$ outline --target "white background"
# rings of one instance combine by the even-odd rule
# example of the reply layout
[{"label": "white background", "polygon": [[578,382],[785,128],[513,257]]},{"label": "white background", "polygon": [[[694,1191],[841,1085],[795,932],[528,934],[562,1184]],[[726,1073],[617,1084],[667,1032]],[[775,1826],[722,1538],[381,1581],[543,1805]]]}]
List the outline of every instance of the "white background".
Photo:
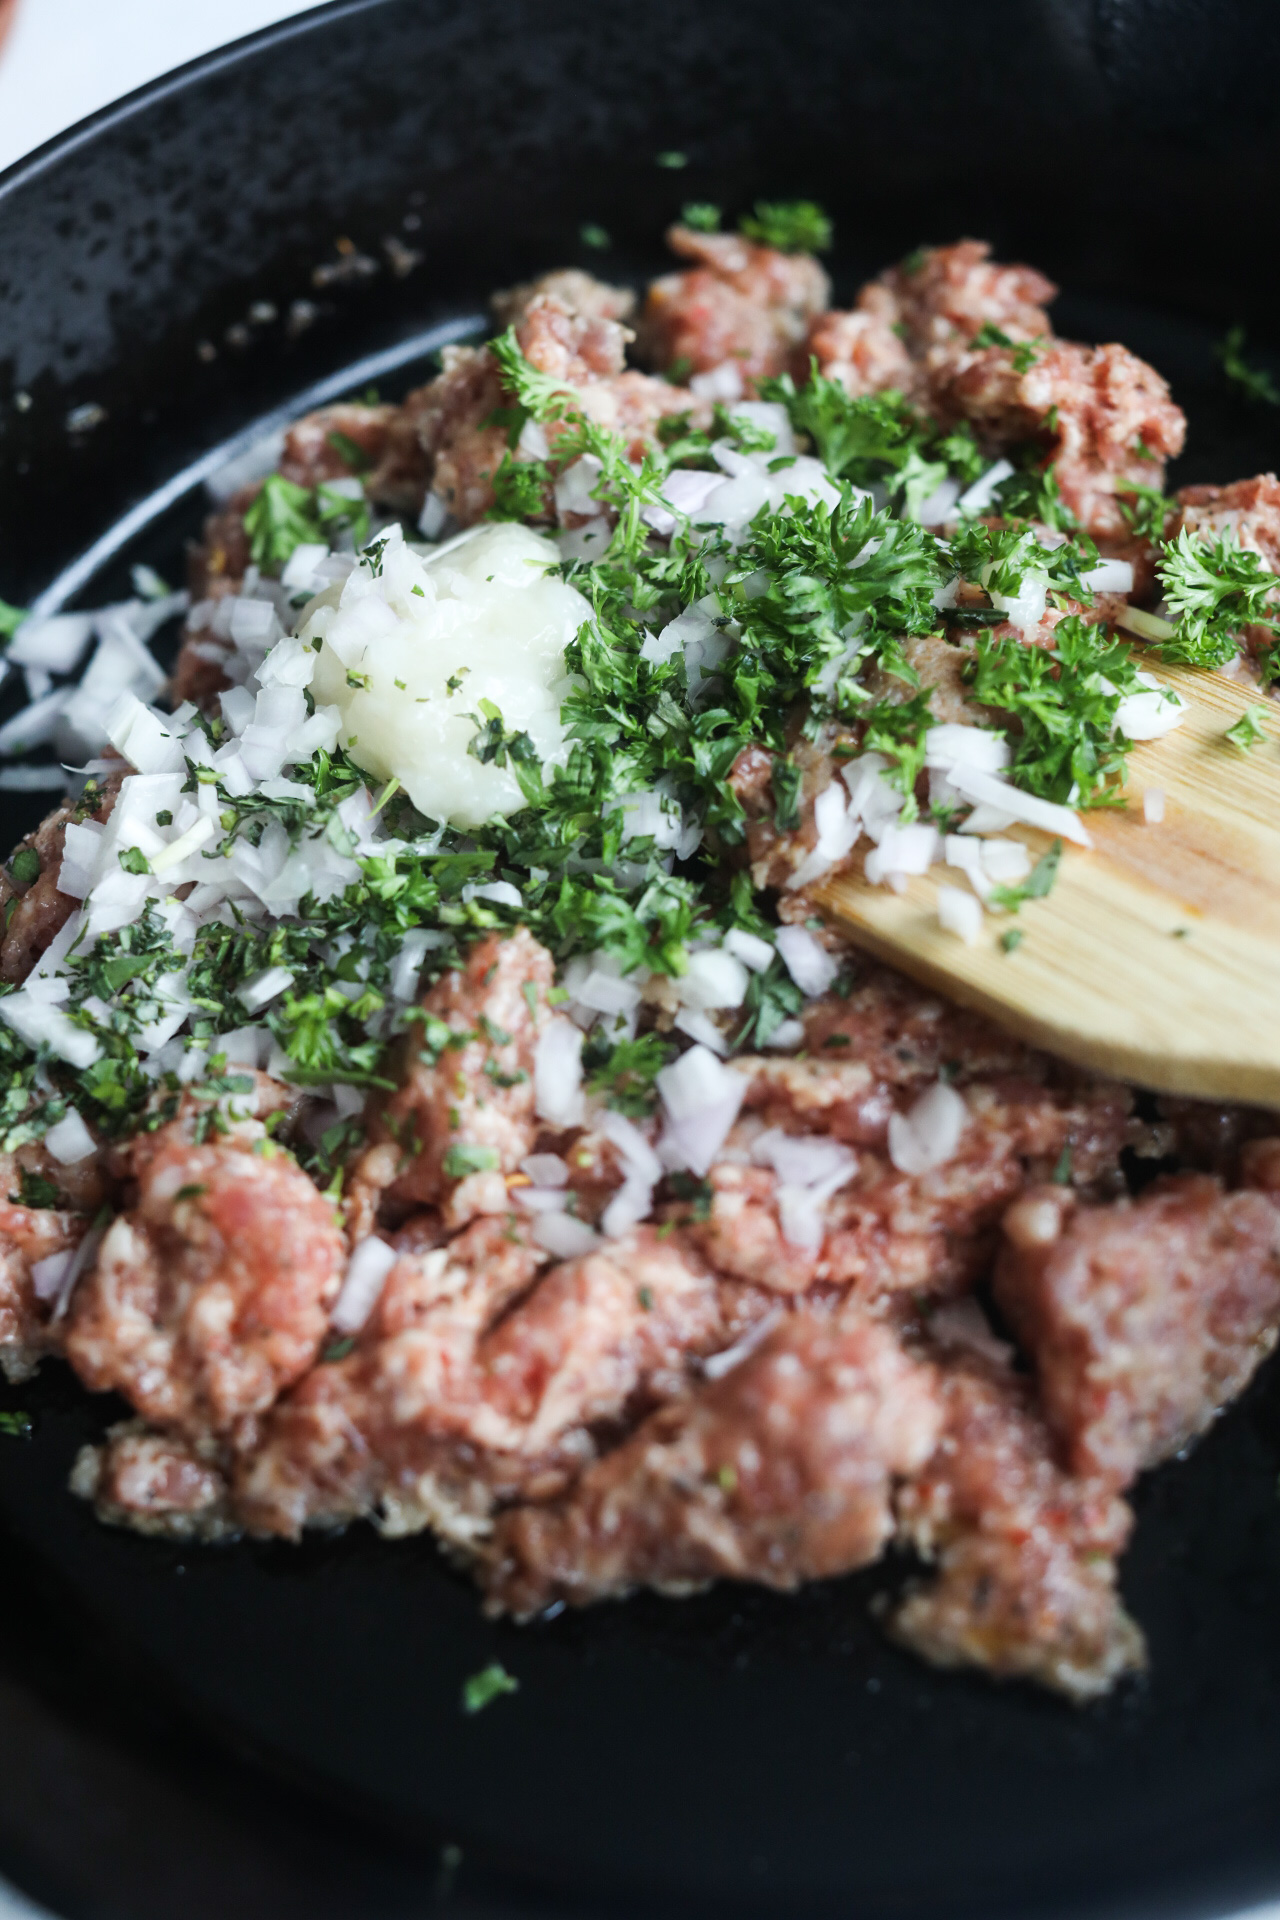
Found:
[{"label": "white background", "polygon": [[[68,126],[133,89],[211,49],[317,5],[321,0],[19,0],[18,17],[0,59],[0,168],[6,167]],[[0,1884],[0,1920],[51,1920],[49,1916]],[[1280,1904],[1240,1916],[1240,1920],[1280,1920]]]}]

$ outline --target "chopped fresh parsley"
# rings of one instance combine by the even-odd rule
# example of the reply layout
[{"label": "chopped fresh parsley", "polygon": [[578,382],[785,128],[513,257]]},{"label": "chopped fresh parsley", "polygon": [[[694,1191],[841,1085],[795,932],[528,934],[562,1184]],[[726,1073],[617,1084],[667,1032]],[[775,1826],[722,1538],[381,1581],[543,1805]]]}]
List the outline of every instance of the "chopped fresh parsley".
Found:
[{"label": "chopped fresh parsley", "polygon": [[583,1050],[583,1068],[588,1090],[605,1098],[610,1107],[634,1119],[647,1116],[657,1105],[656,1075],[675,1056],[676,1048],[670,1040],[655,1032],[648,1032],[614,1042],[597,1029],[589,1035]]},{"label": "chopped fresh parsley", "polygon": [[1261,704],[1250,704],[1236,722],[1225,731],[1225,738],[1239,749],[1246,751],[1270,738],[1267,728],[1261,724],[1268,714],[1268,708]]},{"label": "chopped fresh parsley", "polygon": [[739,223],[740,229],[747,238],[783,252],[817,252],[830,250],[833,240],[832,223],[823,210],[812,201],[799,200],[787,202],[756,201],[752,215],[744,216]]},{"label": "chopped fresh parsley", "polygon": [[476,1714],[502,1696],[519,1691],[519,1683],[499,1662],[493,1662],[469,1677],[462,1687],[462,1709],[468,1714]]},{"label": "chopped fresh parsley", "polygon": [[0,645],[11,639],[28,616],[27,610],[13,605],[0,598]]},{"label": "chopped fresh parsley", "polygon": [[1157,544],[1162,543],[1169,517],[1177,511],[1177,501],[1163,493],[1160,489],[1138,481],[1125,480],[1117,482],[1117,502],[1123,516],[1136,536]]},{"label": "chopped fresh parsley", "polygon": [[715,233],[720,230],[722,215],[720,207],[710,202],[688,202],[682,209],[682,224],[694,231],[706,233]]},{"label": "chopped fresh parsley", "polygon": [[446,1178],[460,1180],[474,1173],[496,1170],[500,1164],[500,1156],[496,1148],[473,1145],[459,1144],[449,1148],[444,1156],[443,1169]]},{"label": "chopped fresh parsley", "polygon": [[310,490],[275,474],[268,476],[243,517],[253,563],[269,573],[279,573],[299,545],[317,543],[331,544],[343,532],[349,532],[357,548],[362,546],[369,532],[369,511],[363,500],[354,500],[332,485],[322,484]]},{"label": "chopped fresh parsley", "polygon": [[1244,627],[1259,626],[1280,634],[1271,597],[1278,584],[1276,575],[1266,570],[1258,553],[1241,547],[1233,527],[1214,532],[1194,532],[1185,526],[1172,541],[1165,543],[1157,571],[1171,615],[1177,622],[1175,634],[1161,648],[1163,658],[1172,663],[1209,668],[1224,666],[1239,650]]},{"label": "chopped fresh parsley", "polygon": [[1214,349],[1215,357],[1221,365],[1226,381],[1233,390],[1252,403],[1280,407],[1280,393],[1273,378],[1266,370],[1252,366],[1244,357],[1246,334],[1244,326],[1236,325],[1230,329],[1222,342]]},{"label": "chopped fresh parsley", "polygon": [[580,237],[583,245],[593,250],[608,250],[612,244],[611,236],[603,226],[593,222],[585,222],[580,229]]},{"label": "chopped fresh parsley", "polygon": [[10,863],[10,876],[15,887],[26,890],[38,879],[42,870],[41,858],[33,846],[23,845],[15,852]]},{"label": "chopped fresh parsley", "polygon": [[33,1430],[33,1423],[30,1414],[20,1410],[0,1410],[0,1434],[15,1438],[29,1438]]},{"label": "chopped fresh parsley", "polygon": [[[1056,880],[1063,852],[1063,842],[1056,838],[1050,848],[1035,864],[1025,882],[1015,887],[997,886],[992,889],[992,898],[996,905],[1007,911],[1016,913],[1025,901],[1043,898],[1050,893]],[[1018,943],[1002,941],[1007,952]]]}]

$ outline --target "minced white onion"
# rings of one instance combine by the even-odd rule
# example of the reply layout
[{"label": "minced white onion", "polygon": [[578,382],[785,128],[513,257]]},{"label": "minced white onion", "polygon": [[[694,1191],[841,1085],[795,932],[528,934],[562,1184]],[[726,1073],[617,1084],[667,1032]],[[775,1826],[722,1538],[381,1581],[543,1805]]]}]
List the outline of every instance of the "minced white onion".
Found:
[{"label": "minced white onion", "polygon": [[557,1211],[541,1215],[534,1220],[531,1230],[532,1237],[557,1259],[572,1259],[586,1255],[602,1245],[601,1236],[585,1222],[566,1212]]},{"label": "minced white onion", "polygon": [[49,1129],[44,1138],[44,1146],[61,1165],[76,1165],[97,1151],[97,1143],[78,1111],[72,1107],[59,1123]]},{"label": "minced white onion", "polygon": [[657,1074],[656,1083],[668,1118],[658,1150],[664,1166],[688,1169],[700,1177],[707,1172],[733,1125],[748,1087],[745,1076],[727,1067],[705,1046],[696,1044]]},{"label": "minced white onion", "polygon": [[553,1126],[565,1128],[581,1124],[585,1111],[582,1087],[582,1032],[569,1020],[557,1014],[549,1021],[539,1037],[535,1055],[535,1105],[538,1116]]},{"label": "minced white onion", "polygon": [[771,943],[765,939],[740,928],[732,928],[726,933],[723,943],[724,949],[754,972],[762,973],[767,971],[774,957],[774,949]]},{"label": "minced white onion", "polygon": [[938,888],[937,899],[938,920],[942,928],[956,934],[968,945],[974,945],[980,936],[982,920],[982,903],[974,895],[943,884]]},{"label": "minced white onion", "polygon": [[1142,798],[1144,821],[1149,824],[1159,824],[1163,822],[1165,815],[1166,796],[1163,790],[1156,788],[1149,788],[1144,790]]},{"label": "minced white onion", "polygon": [[817,997],[828,990],[838,971],[838,960],[824,948],[807,928],[796,926],[781,926],[775,936],[776,948],[796,985],[809,997]]},{"label": "minced white onion", "polygon": [[888,1139],[890,1160],[899,1171],[912,1176],[924,1174],[946,1163],[954,1156],[968,1118],[968,1110],[962,1096],[940,1079],[918,1098],[906,1115],[896,1113],[890,1118]]},{"label": "minced white onion", "polygon": [[396,1250],[375,1234],[358,1243],[350,1257],[340,1291],[330,1317],[332,1325],[341,1333],[356,1333],[365,1325],[383,1290],[386,1280],[398,1257]]}]

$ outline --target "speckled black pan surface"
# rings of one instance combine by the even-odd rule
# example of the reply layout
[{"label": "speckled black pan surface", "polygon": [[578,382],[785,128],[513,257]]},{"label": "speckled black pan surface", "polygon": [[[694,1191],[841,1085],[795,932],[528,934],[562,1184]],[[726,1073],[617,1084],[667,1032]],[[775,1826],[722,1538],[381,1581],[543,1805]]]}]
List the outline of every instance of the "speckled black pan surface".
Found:
[{"label": "speckled black pan surface", "polygon": [[[901,1920],[1220,1913],[1280,1889],[1280,1378],[1270,1369],[1192,1457],[1143,1483],[1124,1590],[1152,1645],[1151,1679],[1084,1713],[1031,1692],[927,1671],[881,1643],[865,1604],[897,1567],[783,1598],[725,1588],[681,1605],[649,1598],[523,1631],[484,1623],[470,1588],[422,1541],[384,1545],[363,1529],[337,1541],[188,1553],[100,1529],[63,1488],[74,1450],[115,1415],[58,1368],[0,1403],[33,1410],[34,1437],[0,1442],[0,1867],[76,1920],[410,1916],[444,1905],[458,1915],[897,1915]],[[326,380],[399,391],[423,372],[423,336],[481,310],[488,289],[564,260],[635,278],[659,264],[661,228],[686,197],[740,207],[762,192],[815,194],[837,218],[836,294],[919,240],[981,233],[1061,280],[1060,331],[1125,341],[1171,377],[1193,429],[1178,478],[1225,480],[1277,463],[1280,416],[1244,410],[1220,388],[1210,346],[1236,320],[1276,369],[1274,210],[1280,190],[1280,16],[1270,0],[1205,7],[1196,0],[895,0],[772,5],[664,0],[628,10],[542,0],[351,0],[246,43],[106,114],[0,180],[0,595],[23,602],[70,578],[88,605],[127,590],[128,563],[144,559],[172,577],[201,512],[197,491],[156,493],[215,447]],[[521,1689],[473,1719],[458,1709],[463,1678],[499,1657]],[[339,239],[380,269],[332,278]],[[390,271],[387,236],[423,255],[403,278]],[[96,428],[68,433],[67,415],[90,403],[106,411]],[[604,254],[582,249],[586,221],[613,237]],[[681,173],[654,164],[669,149],[689,156]],[[34,817],[11,806],[6,843]],[[128,539],[103,540],[135,509]]]}]

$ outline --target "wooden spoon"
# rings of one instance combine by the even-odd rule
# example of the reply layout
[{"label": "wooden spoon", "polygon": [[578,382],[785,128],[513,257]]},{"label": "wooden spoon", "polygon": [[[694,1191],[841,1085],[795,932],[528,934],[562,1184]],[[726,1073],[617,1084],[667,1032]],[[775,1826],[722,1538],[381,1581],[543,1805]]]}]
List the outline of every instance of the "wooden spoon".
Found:
[{"label": "wooden spoon", "polygon": [[[1223,737],[1259,692],[1214,673],[1169,668],[1143,657],[1142,666],[1182,695],[1190,710],[1174,732],[1135,748],[1129,758],[1128,808],[1084,814],[1094,847],[1065,846],[1055,885],[1047,898],[1025,903],[1017,916],[988,914],[974,946],[938,926],[937,885],[969,886],[963,874],[937,867],[899,893],[866,883],[859,868],[814,890],[818,903],[853,941],[958,1002],[976,1008],[1035,1045],[1101,1072],[1169,1092],[1280,1108],[1280,707],[1268,703],[1269,737],[1246,752]],[[1166,795],[1163,822],[1146,824],[1141,801],[1146,788]],[[1033,829],[1012,828],[1038,858],[1051,842]],[[1013,952],[1003,950],[1000,936],[1016,925],[1024,937]]]}]

